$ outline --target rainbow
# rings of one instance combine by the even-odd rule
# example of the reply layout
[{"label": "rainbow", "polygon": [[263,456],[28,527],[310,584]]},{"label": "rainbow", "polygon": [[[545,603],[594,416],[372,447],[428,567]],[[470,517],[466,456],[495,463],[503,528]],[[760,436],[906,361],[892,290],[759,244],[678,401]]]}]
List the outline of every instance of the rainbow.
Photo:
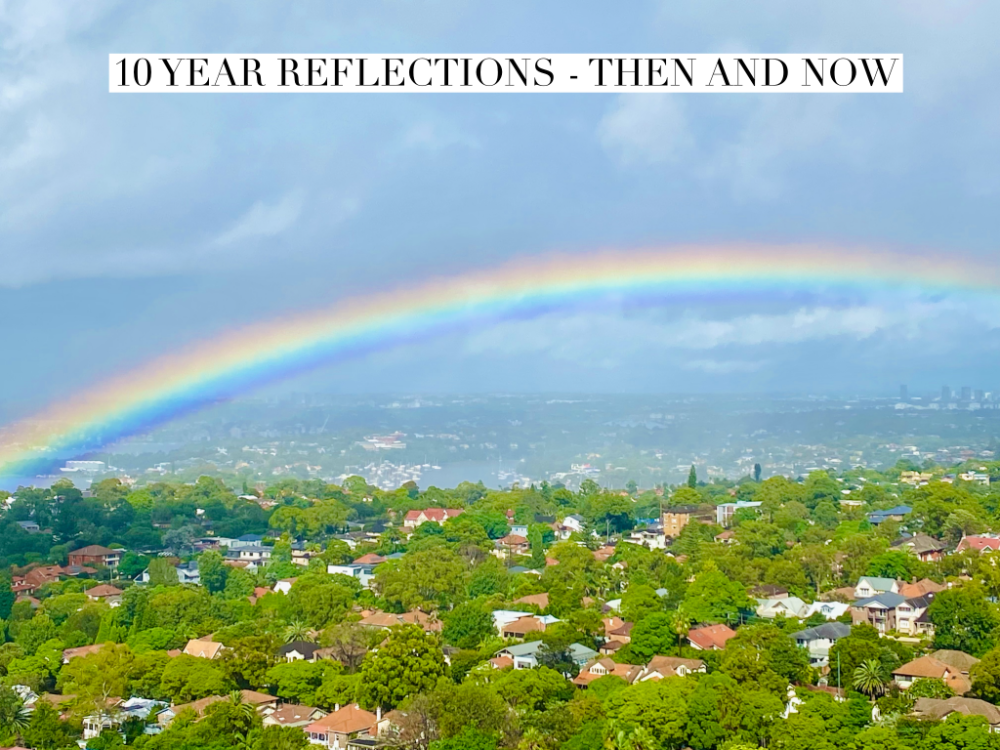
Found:
[{"label": "rainbow", "polygon": [[0,476],[28,477],[184,414],[316,366],[453,331],[551,312],[607,306],[610,300],[645,305],[681,300],[690,295],[818,291],[831,290],[876,292],[896,288],[945,293],[958,291],[994,294],[1000,289],[1000,266],[977,258],[810,246],[681,246],[663,250],[626,250],[551,255],[514,261],[500,266],[344,300],[332,306],[243,327],[158,358],[53,405],[31,417],[0,428]]}]

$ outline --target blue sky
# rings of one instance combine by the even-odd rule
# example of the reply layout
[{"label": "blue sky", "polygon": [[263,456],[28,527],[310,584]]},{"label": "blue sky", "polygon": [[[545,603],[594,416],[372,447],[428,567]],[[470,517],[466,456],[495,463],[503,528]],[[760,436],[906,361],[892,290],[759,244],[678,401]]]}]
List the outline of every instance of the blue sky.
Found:
[{"label": "blue sky", "polygon": [[[0,0],[0,348],[0,415],[24,411],[164,350],[239,324],[358,293],[546,251],[730,241],[843,243],[996,257],[1000,198],[1000,100],[995,83],[1000,4],[988,2],[668,2],[478,3],[449,0],[430,2],[112,2],[108,0]],[[464,334],[312,374],[285,387],[345,392],[442,390],[893,391],[901,381],[933,391],[943,383],[997,389],[1000,307],[992,301],[912,295],[877,298],[815,296],[687,304],[655,310],[558,315]],[[108,52],[401,52],[904,52],[907,93],[897,96],[333,95],[112,96],[107,93]]]}]

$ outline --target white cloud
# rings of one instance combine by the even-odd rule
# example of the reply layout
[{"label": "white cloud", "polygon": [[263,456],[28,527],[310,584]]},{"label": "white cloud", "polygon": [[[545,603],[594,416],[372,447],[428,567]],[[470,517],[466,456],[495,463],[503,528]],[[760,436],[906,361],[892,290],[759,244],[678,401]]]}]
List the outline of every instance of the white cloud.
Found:
[{"label": "white cloud", "polygon": [[732,360],[698,359],[682,361],[681,366],[685,369],[699,371],[711,375],[723,375],[736,373],[757,372],[769,363],[765,360],[750,361],[744,360]]},{"label": "white cloud", "polygon": [[602,118],[598,128],[598,136],[604,148],[615,154],[622,163],[652,162],[657,163],[675,161],[687,150],[693,147],[694,142],[688,128],[680,97],[658,93],[620,95],[616,101],[615,107]]},{"label": "white cloud", "polygon": [[258,201],[229,228],[216,237],[210,244],[217,246],[226,246],[237,242],[264,237],[273,237],[289,229],[298,219],[301,214],[304,203],[304,195],[299,191],[293,191],[271,205]]}]

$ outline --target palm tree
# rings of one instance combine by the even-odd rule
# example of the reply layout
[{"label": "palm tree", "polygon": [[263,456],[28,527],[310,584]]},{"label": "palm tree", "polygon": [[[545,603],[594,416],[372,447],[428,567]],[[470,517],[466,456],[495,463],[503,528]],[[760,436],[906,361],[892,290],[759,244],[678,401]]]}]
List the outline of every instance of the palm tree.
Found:
[{"label": "palm tree", "polygon": [[885,692],[888,681],[883,665],[876,659],[870,659],[863,662],[854,670],[853,679],[853,687],[870,698],[881,695]]},{"label": "palm tree", "polygon": [[681,651],[681,646],[682,638],[686,636],[691,626],[691,621],[689,617],[679,610],[674,613],[672,620],[673,629],[677,636],[677,652],[679,657]]},{"label": "palm tree", "polygon": [[297,641],[304,641],[310,636],[311,631],[308,625],[301,621],[294,621],[285,628],[284,633],[284,639],[285,643],[291,643]]},{"label": "palm tree", "polygon": [[230,705],[233,709],[235,715],[242,719],[251,719],[255,712],[254,706],[245,701],[241,690],[235,690],[230,692],[228,699]]}]

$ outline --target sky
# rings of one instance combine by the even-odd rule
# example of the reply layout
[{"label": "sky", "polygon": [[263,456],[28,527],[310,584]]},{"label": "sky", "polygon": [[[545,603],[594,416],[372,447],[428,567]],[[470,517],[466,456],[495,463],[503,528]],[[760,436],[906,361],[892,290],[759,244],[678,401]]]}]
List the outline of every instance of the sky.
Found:
[{"label": "sky", "polygon": [[[0,419],[20,415],[172,349],[248,322],[526,256],[696,243],[812,243],[996,259],[1000,197],[1000,99],[995,82],[1000,4],[962,0],[808,3],[780,0],[761,2],[464,2],[217,1],[0,0],[0,369]],[[693,299],[649,309],[617,306],[494,325],[311,372],[280,388],[334,392],[516,391],[894,393],[901,382],[930,393],[945,383],[1000,391],[1000,302],[910,291],[869,297],[805,290],[780,298]],[[109,95],[106,58],[110,52],[492,53],[655,53],[903,52],[907,91],[901,95],[282,95]]]}]

